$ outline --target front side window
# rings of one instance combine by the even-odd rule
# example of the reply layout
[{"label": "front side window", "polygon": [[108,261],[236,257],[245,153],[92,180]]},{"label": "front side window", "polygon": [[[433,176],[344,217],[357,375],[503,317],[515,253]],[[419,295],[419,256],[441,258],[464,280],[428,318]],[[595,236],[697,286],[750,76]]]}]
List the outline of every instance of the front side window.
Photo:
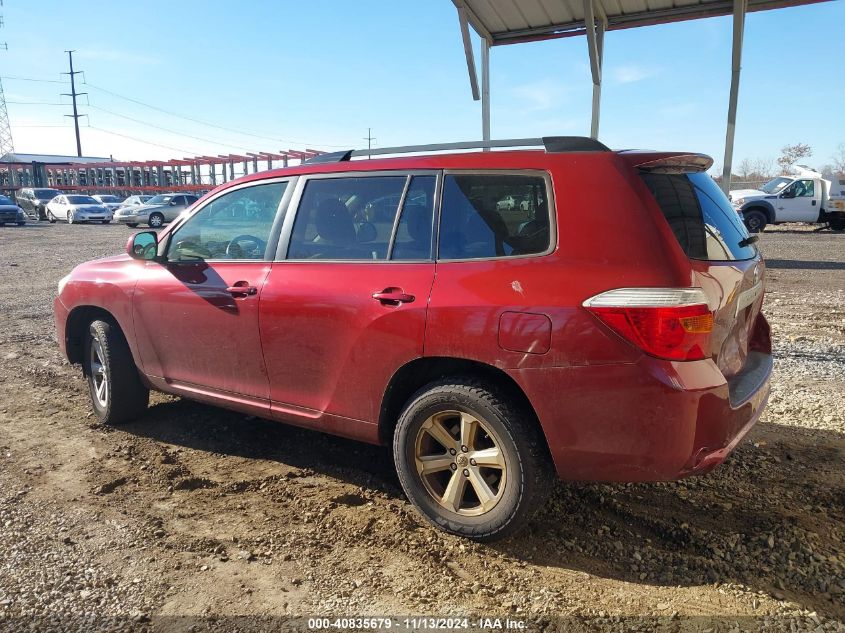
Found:
[{"label": "front side window", "polygon": [[814,180],[797,180],[789,188],[784,191],[784,196],[793,198],[802,197],[814,197]]},{"label": "front side window", "polygon": [[169,261],[192,261],[213,259],[232,260],[260,260],[265,258],[267,247],[280,203],[288,182],[276,182],[240,188],[222,195],[209,203],[175,230],[170,240],[168,255]]},{"label": "front side window", "polygon": [[312,179],[307,182],[299,205],[292,232],[287,259],[342,260],[386,260],[393,230],[394,221],[408,178],[404,175],[388,176],[347,177]]},{"label": "front side window", "polygon": [[551,247],[551,227],[548,195],[545,178],[540,176],[508,174],[450,174],[445,177],[441,213],[439,259],[473,259],[509,257],[544,253]]}]

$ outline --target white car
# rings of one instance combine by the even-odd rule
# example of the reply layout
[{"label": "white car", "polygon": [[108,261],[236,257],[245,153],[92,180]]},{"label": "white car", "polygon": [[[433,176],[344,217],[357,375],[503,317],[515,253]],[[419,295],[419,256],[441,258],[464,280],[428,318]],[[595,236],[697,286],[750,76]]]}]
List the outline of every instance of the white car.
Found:
[{"label": "white car", "polygon": [[122,206],[124,202],[122,198],[114,195],[108,194],[100,194],[92,196],[95,200],[104,205],[113,212]]},{"label": "white car", "polygon": [[510,195],[502,199],[497,202],[497,210],[512,210],[516,208],[516,202],[513,196]]},{"label": "white car", "polygon": [[63,194],[53,198],[47,205],[47,219],[54,224],[58,219],[65,220],[70,224],[81,222],[98,221],[104,224],[111,222],[114,212],[90,196],[78,194]]}]

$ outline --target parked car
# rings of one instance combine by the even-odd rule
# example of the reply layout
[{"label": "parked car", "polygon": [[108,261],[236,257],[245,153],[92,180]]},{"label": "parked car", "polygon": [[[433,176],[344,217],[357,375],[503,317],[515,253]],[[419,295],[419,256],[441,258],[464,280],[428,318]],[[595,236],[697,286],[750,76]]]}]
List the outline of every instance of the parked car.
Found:
[{"label": "parked car", "polygon": [[173,193],[154,196],[141,205],[135,206],[125,206],[117,210],[114,218],[116,222],[121,222],[132,228],[136,227],[140,224],[146,224],[153,228],[158,228],[169,222],[173,221],[189,206],[198,200],[197,196],[189,194],[181,194]]},{"label": "parked car", "polygon": [[[165,230],[133,233],[125,254],[81,264],[60,281],[54,308],[58,340],[68,360],[83,367],[96,415],[105,424],[120,424],[144,415],[150,388],[258,416],[391,447],[402,487],[423,517],[444,530],[482,541],[512,534],[543,504],[555,474],[562,479],[625,482],[662,481],[708,472],[722,462],[755,424],[768,398],[772,359],[769,326],[761,310],[766,271],[760,253],[724,194],[706,172],[713,160],[698,153],[611,151],[595,140],[545,138],[546,151],[474,152],[350,161],[350,152],[320,156],[320,162],[250,175],[221,186]],[[391,217],[357,221],[350,206],[400,195]],[[529,192],[537,202],[529,219],[498,207],[497,201]]]},{"label": "parked car", "polygon": [[0,194],[0,226],[7,224],[16,224],[23,227],[26,223],[26,216],[23,210],[13,201],[6,196]]},{"label": "parked car", "polygon": [[100,194],[92,196],[92,197],[113,212],[122,206],[124,202],[123,199],[117,196],[108,194]]},{"label": "parked car", "polygon": [[39,220],[48,220],[46,207],[48,202],[57,196],[62,194],[60,190],[49,188],[23,188],[18,191],[16,197],[18,203],[25,213],[34,219]]},{"label": "parked car", "polygon": [[68,224],[83,222],[96,221],[106,224],[112,221],[112,211],[90,196],[78,194],[62,194],[52,199],[47,205],[47,216],[50,223],[54,223],[59,219],[66,220]]},{"label": "parked car", "polygon": [[499,200],[496,205],[498,210],[513,210],[516,206],[516,202],[513,196],[509,195],[504,198]]},{"label": "parked car", "polygon": [[154,196],[151,195],[134,195],[130,196],[123,201],[120,208],[125,207],[129,207],[140,206],[144,204]]}]

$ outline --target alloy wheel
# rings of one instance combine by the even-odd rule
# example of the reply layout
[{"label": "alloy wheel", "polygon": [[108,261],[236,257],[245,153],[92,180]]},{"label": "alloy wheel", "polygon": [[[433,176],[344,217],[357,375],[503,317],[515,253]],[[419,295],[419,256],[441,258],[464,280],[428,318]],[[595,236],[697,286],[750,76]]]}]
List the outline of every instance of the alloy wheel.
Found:
[{"label": "alloy wheel", "polygon": [[90,368],[90,374],[94,389],[94,396],[97,400],[98,404],[104,409],[108,406],[109,390],[109,385],[108,374],[105,361],[105,356],[100,342],[95,336],[91,341]]},{"label": "alloy wheel", "polygon": [[417,472],[426,490],[441,507],[464,516],[478,516],[491,511],[500,501],[504,492],[507,474],[507,467],[500,442],[488,424],[472,414],[458,411],[443,411],[429,417],[421,426],[415,441],[415,463]]}]

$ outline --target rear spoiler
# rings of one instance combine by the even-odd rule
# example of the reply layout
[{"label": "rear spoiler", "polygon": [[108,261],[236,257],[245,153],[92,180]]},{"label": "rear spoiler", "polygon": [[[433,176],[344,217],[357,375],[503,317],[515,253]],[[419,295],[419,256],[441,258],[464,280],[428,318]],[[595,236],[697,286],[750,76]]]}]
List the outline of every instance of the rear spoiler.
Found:
[{"label": "rear spoiler", "polygon": [[648,152],[627,150],[618,152],[618,155],[630,165],[642,171],[653,173],[674,174],[706,172],[713,164],[713,159],[707,155],[695,153]]}]

